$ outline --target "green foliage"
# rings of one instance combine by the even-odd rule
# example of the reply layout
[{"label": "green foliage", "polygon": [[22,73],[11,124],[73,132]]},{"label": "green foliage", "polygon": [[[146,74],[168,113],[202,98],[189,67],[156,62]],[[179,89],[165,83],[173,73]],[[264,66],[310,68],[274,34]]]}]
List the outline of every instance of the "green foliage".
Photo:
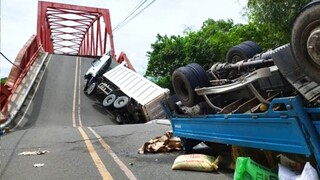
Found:
[{"label": "green foliage", "polygon": [[198,32],[189,31],[183,36],[174,36],[168,37],[166,34],[165,36],[157,35],[157,39],[155,43],[151,44],[152,51],[146,52],[149,59],[148,63],[148,67],[146,72],[146,76],[161,77],[168,76],[177,68],[193,62],[198,63],[206,67],[210,67],[214,62],[223,61],[227,51],[231,46],[240,42],[241,38],[235,33],[232,34],[238,38],[231,37],[232,30],[235,26],[232,20],[224,21],[222,20],[216,21],[209,19],[204,22],[202,28]]},{"label": "green foliage", "polygon": [[159,86],[167,88],[171,91],[169,92],[174,92],[172,82],[171,84],[170,76],[168,75],[166,76],[161,77],[157,82],[156,82]]},{"label": "green foliage", "polygon": [[291,24],[293,20],[296,15],[306,4],[310,2],[310,0],[254,0],[248,0],[247,9],[247,15],[250,20],[257,23],[264,24],[266,23],[280,31],[285,30],[289,33],[290,32]]},{"label": "green foliage", "polygon": [[152,51],[146,52],[149,59],[148,66],[145,76],[155,77],[155,82],[162,87],[171,88],[170,76],[175,69],[193,62],[203,65],[205,69],[210,68],[215,62],[224,62],[228,50],[233,46],[247,40],[254,40],[258,42],[267,42],[261,32],[265,30],[258,27],[251,23],[247,25],[236,24],[231,20],[223,21],[225,20],[220,20],[216,21],[212,19],[208,19],[203,24],[202,28],[198,31],[188,31],[182,36],[174,36],[168,37],[166,34],[165,36],[157,35],[157,39],[155,43],[151,44]]},{"label": "green foliage", "polygon": [[225,57],[229,48],[242,42],[247,40],[251,40],[256,42],[266,50],[272,48],[285,44],[289,42],[290,34],[291,24],[295,16],[309,0],[293,1],[295,0],[248,0],[246,11],[246,15],[249,20],[248,24],[236,24],[231,20],[215,20],[211,19],[205,20],[200,30],[193,32],[190,28],[185,30],[183,36],[170,36],[158,34],[155,42],[151,44],[151,51],[147,52],[148,62],[147,70],[145,76],[152,77],[158,85],[171,89],[172,87],[170,80],[170,76],[175,69],[193,62],[200,64],[206,69],[210,68],[214,63],[225,61]]},{"label": "green foliage", "polygon": [[5,84],[7,79],[7,77],[3,78],[0,79],[0,84]]},{"label": "green foliage", "polygon": [[174,36],[168,37],[167,35],[163,36],[162,36],[158,34],[157,39],[155,43],[151,44],[151,48],[154,49],[150,52],[147,52],[147,55],[149,58],[148,66],[146,75],[155,77],[162,76],[170,75],[170,71],[171,71],[187,63],[183,48],[185,44],[185,40],[183,37],[179,36]]},{"label": "green foliage", "polygon": [[281,44],[289,42],[291,29],[294,19],[297,14],[306,4],[310,2],[310,0],[252,0],[248,0],[247,9],[246,15],[248,16],[250,22],[252,22],[258,25],[262,25],[267,30],[266,32],[272,37],[277,38],[277,41],[281,42]]}]

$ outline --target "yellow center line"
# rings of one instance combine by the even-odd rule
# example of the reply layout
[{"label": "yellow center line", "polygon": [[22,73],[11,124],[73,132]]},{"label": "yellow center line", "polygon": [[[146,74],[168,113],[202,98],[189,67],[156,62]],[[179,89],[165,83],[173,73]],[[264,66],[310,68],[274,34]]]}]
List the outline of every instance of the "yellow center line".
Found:
[{"label": "yellow center line", "polygon": [[118,157],[111,149],[109,145],[102,139],[100,135],[99,135],[90,127],[88,127],[88,128],[99,141],[100,143],[104,148],[111,156],[118,165],[120,168],[126,175],[130,180],[135,180],[137,179],[134,175],[128,168]]},{"label": "yellow center line", "polygon": [[77,96],[76,98],[77,92],[76,94],[77,86],[78,70],[78,58],[77,56],[76,62],[75,75],[74,88],[73,103],[72,117],[73,127],[76,127],[76,116],[75,118],[76,112],[76,100]]},{"label": "yellow center line", "polygon": [[82,127],[78,127],[78,129],[81,134],[84,141],[91,156],[102,177],[105,180],[113,179],[109,172],[107,170],[105,166],[97,153],[94,148],[91,142],[88,137],[88,136],[85,132]]},{"label": "yellow center line", "polygon": [[[79,77],[81,73],[81,62],[80,58],[78,57],[77,56],[76,63],[75,77],[74,84],[73,107],[72,114],[73,127],[76,127],[76,112],[78,115],[79,127],[77,128],[79,131],[85,143],[89,153],[93,161],[102,177],[102,179],[107,180],[111,180],[113,179],[111,175],[108,171],[105,166],[88,137],[82,126],[80,111],[80,100],[81,78]],[[77,89],[78,91],[78,97],[77,96]],[[76,108],[76,105],[78,105],[78,108]],[[78,101],[77,102],[77,97],[78,99]],[[79,59],[80,60],[80,64],[79,61]]]}]

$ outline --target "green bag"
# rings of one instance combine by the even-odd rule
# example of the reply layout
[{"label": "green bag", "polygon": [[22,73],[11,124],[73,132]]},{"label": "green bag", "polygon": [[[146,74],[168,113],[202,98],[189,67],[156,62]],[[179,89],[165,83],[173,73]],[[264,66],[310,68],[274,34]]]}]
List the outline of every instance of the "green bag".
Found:
[{"label": "green bag", "polygon": [[270,169],[259,164],[254,161],[249,157],[238,157],[236,161],[236,168],[234,176],[234,180],[278,180],[278,175]]}]

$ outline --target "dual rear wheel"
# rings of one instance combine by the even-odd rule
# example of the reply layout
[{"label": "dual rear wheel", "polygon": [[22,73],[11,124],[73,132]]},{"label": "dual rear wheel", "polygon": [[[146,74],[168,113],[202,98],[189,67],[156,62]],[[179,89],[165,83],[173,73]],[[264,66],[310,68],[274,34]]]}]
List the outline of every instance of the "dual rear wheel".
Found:
[{"label": "dual rear wheel", "polygon": [[314,81],[320,84],[320,0],[315,0],[306,5],[303,9],[297,16],[295,20],[292,28],[291,37],[291,49],[297,63],[301,68],[302,71],[307,75]]},{"label": "dual rear wheel", "polygon": [[229,63],[235,63],[239,61],[251,58],[255,55],[261,53],[263,49],[256,43],[253,41],[245,41],[238,45],[231,47],[227,53],[226,58],[226,62]]},{"label": "dual rear wheel", "polygon": [[179,100],[186,106],[191,107],[198,103],[202,101],[202,97],[198,96],[195,92],[194,89],[198,87],[204,87],[209,86],[210,82],[206,72],[203,68],[203,67],[198,64],[194,63],[181,67],[177,69],[173,72],[172,79],[173,87]]}]

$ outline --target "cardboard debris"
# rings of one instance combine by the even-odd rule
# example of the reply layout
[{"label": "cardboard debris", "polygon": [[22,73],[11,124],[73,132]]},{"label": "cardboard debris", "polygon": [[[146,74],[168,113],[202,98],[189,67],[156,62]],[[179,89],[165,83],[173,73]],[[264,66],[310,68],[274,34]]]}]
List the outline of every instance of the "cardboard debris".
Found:
[{"label": "cardboard debris", "polygon": [[39,150],[37,151],[27,151],[17,154],[20,155],[27,156],[38,155],[42,155],[47,153],[50,151],[45,150],[41,151]]},{"label": "cardboard debris", "polygon": [[289,168],[294,171],[302,172],[302,171],[304,167],[304,163],[298,161],[298,158],[294,158],[296,159],[294,160],[288,157],[283,154],[279,154],[278,156],[277,154],[277,157],[279,161],[280,164]]},{"label": "cardboard debris", "polygon": [[143,154],[146,152],[156,153],[157,152],[161,152],[178,151],[182,150],[182,144],[179,137],[173,137],[173,135],[172,131],[167,131],[164,135],[156,137],[155,138],[150,140],[143,145],[138,151],[139,154]]}]

